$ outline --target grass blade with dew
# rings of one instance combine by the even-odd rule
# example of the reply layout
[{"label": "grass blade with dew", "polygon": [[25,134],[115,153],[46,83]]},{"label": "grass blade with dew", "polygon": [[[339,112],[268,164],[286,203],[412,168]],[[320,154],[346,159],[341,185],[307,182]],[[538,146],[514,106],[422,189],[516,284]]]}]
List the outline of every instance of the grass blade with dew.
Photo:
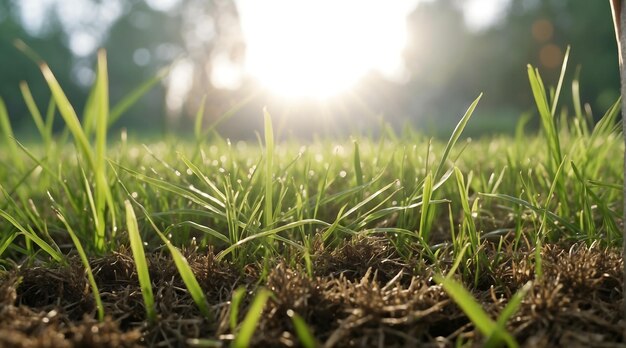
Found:
[{"label": "grass blade with dew", "polygon": [[536,213],[543,215],[545,212],[547,220],[553,224],[557,229],[561,225],[577,235],[581,235],[582,231],[575,225],[571,223],[564,218],[558,215],[543,208],[538,207],[522,199],[508,195],[504,194],[500,194],[478,193],[482,196],[500,199],[507,201],[511,203],[523,206],[530,209]]},{"label": "grass blade with dew", "polygon": [[169,240],[165,235],[158,230],[150,218],[146,215],[159,236],[166,245],[171,254],[177,269],[191,296],[201,312],[207,319],[212,320],[213,316],[207,302],[204,292],[200,286],[186,258],[182,254]]},{"label": "grass blade with dew", "polygon": [[[294,229],[301,226],[311,224],[317,224],[326,227],[331,225],[321,220],[311,219],[306,219],[299,221],[295,221],[279,227],[257,233],[240,240],[217,254],[216,259],[220,260],[237,248],[244,244],[256,239],[263,238],[276,235],[277,233],[288,230]],[[303,246],[294,241],[286,240],[282,240],[298,249],[302,249]]]},{"label": "grass blade with dew", "polygon": [[244,319],[241,324],[241,326],[232,343],[232,348],[245,348],[250,346],[250,342],[251,340],[266,303],[272,293],[268,289],[261,288],[255,297]]},{"label": "grass blade with dew", "polygon": [[273,223],[273,169],[274,147],[274,140],[271,116],[266,108],[263,109],[264,117],[265,152],[265,194],[264,217],[265,228],[269,228]]},{"label": "grass blade with dew", "polygon": [[31,230],[27,229],[23,226],[9,214],[5,211],[0,209],[0,216],[6,220],[19,230],[22,235],[31,240],[36,244],[56,261],[60,263],[65,264],[66,263],[65,259],[59,250],[55,250],[55,248],[46,242]]},{"label": "grass blade with dew", "polygon": [[496,346],[503,341],[510,347],[518,347],[517,343],[513,337],[503,328],[498,327],[497,323],[492,320],[477,301],[473,298],[472,294],[463,287],[464,286],[451,278],[444,277],[440,275],[436,275],[434,279],[441,284],[450,297],[452,298],[468,317],[480,332]]},{"label": "grass blade with dew", "polygon": [[146,311],[147,318],[150,322],[154,322],[156,318],[156,314],[154,302],[154,297],[147,263],[142,240],[140,235],[136,216],[131,203],[127,199],[125,202],[127,229],[128,229],[129,239],[133,256]]},{"label": "grass blade with dew", "polygon": [[287,315],[291,318],[293,324],[298,338],[302,346],[306,348],[313,348],[319,346],[316,342],[315,338],[310,329],[303,318],[291,309],[287,311]]},{"label": "grass blade with dew", "polygon": [[456,126],[454,130],[445,147],[444,152],[437,168],[432,178],[436,181],[439,180],[439,176],[442,172],[452,149],[460,137],[464,129],[472,115],[480,100],[483,94],[481,93],[471,104],[464,115]]},{"label": "grass blade with dew", "polygon": [[96,305],[99,322],[104,322],[104,308],[101,299],[97,284],[93,275],[93,273],[86,254],[77,236],[63,215],[60,211],[55,209],[57,215],[60,220],[65,226],[69,235],[72,240],[77,252],[86,271],[87,275],[92,291]]},{"label": "grass blade with dew", "polygon": [[[100,222],[101,229],[98,236],[104,244],[106,229],[105,212],[106,207],[108,204],[112,218],[115,231],[115,208],[107,179],[106,145],[107,137],[109,110],[109,103],[108,80],[106,53],[104,49],[99,49],[97,56],[97,71],[95,93],[96,131],[94,164],[93,173],[96,179],[95,192],[97,215]],[[104,249],[104,245],[97,246],[99,251]]]},{"label": "grass blade with dew", "polygon": [[[105,205],[109,202],[112,219],[115,224],[114,207],[110,190],[106,178],[106,161],[104,157],[106,149],[106,133],[107,127],[99,127],[96,137],[96,151],[94,152],[77,116],[75,111],[49,67],[43,62],[40,67],[55,100],[60,113],[74,138],[80,152],[86,159],[96,179],[96,207],[99,224],[97,224],[95,242],[97,250],[103,251],[105,244],[105,232],[106,228],[104,215]],[[104,118],[96,121],[98,125],[105,124],[108,111],[108,84],[106,76],[106,56],[102,49],[98,54],[98,70],[95,95],[97,106],[98,118]]]},{"label": "grass blade with dew", "polygon": [[170,253],[181,278],[190,294],[200,311],[208,320],[212,320],[213,316],[209,307],[203,290],[197,280],[187,260],[178,249],[171,242],[157,226],[145,208],[133,199],[133,200],[142,211],[144,215],[162,241],[164,242]]}]

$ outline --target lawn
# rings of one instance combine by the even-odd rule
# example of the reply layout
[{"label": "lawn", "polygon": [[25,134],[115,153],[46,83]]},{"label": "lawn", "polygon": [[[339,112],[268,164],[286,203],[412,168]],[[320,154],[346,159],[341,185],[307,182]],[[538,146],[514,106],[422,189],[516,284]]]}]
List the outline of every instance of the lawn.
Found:
[{"label": "lawn", "polygon": [[[619,101],[596,123],[575,94],[572,102],[559,101],[560,91],[572,82],[561,79],[555,89],[544,86],[537,70],[527,67],[540,127],[538,132],[526,128],[527,117],[519,122],[515,136],[463,137],[463,131],[480,101],[480,96],[468,108],[449,138],[442,141],[409,129],[397,134],[390,127],[375,138],[355,133],[351,139],[288,140],[274,133],[270,110],[258,110],[265,123],[257,142],[229,141],[198,117],[194,137],[169,137],[145,145],[133,134],[108,132],[111,125],[136,98],[135,93],[117,104],[109,102],[106,57],[99,53],[97,78],[81,120],[46,65],[41,68],[53,96],[47,110],[38,110],[25,85],[21,87],[42,141],[24,145],[14,136],[4,106],[0,103],[3,149],[0,158],[0,346],[108,347],[129,346],[327,346],[618,346],[622,345],[622,217],[623,137],[618,123]],[[65,122],[66,130],[58,135],[52,132],[52,122]]]}]

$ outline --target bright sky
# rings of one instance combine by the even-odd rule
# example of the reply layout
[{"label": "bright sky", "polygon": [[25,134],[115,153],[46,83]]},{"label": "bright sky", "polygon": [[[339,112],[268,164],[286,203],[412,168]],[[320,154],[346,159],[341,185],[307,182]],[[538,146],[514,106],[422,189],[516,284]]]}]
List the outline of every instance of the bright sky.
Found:
[{"label": "bright sky", "polygon": [[[235,0],[241,20],[241,24],[246,43],[246,60],[244,73],[256,79],[264,87],[279,95],[321,98],[332,96],[348,90],[369,72],[376,71],[393,80],[402,80],[406,78],[402,57],[402,52],[406,44],[406,18],[415,8],[419,1],[429,2],[433,0]],[[94,53],[101,40],[128,4],[123,0],[112,0],[95,2],[82,0],[22,0],[18,2],[22,19],[32,35],[45,29],[47,11],[56,9],[69,36],[69,46],[77,56],[82,57]],[[499,21],[511,0],[466,0],[461,3],[468,26],[474,30],[481,30]],[[233,70],[233,66],[215,61],[212,80],[217,87],[234,88],[243,74]],[[181,0],[146,0],[149,6],[159,11],[168,11],[180,4]],[[133,56],[135,64],[144,65],[149,61],[151,53],[139,46]]]},{"label": "bright sky", "polygon": [[240,0],[238,4],[244,36],[247,44],[246,59],[246,70],[263,85],[276,93],[291,96],[326,97],[345,91],[371,70],[376,70],[391,78],[401,78],[403,74],[402,51],[406,43],[406,17],[415,7],[417,0],[396,0],[392,1],[378,0],[268,0],[264,1]]}]

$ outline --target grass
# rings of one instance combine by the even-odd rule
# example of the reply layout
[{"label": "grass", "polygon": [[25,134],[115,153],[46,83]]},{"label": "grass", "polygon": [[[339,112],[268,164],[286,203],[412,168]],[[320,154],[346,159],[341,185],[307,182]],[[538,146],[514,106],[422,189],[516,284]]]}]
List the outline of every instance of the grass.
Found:
[{"label": "grass", "polygon": [[[77,254],[85,270],[101,323],[106,315],[91,262],[130,245],[148,326],[157,327],[165,314],[156,305],[164,299],[154,289],[155,270],[146,259],[160,250],[167,250],[184,287],[176,289],[188,295],[205,322],[214,324],[222,318],[221,308],[206,290],[208,285],[218,280],[196,273],[188,250],[216,251],[215,261],[230,264],[241,277],[252,267],[259,272],[254,289],[271,281],[280,263],[303,269],[310,282],[317,273],[323,251],[341,250],[347,241],[382,237],[402,262],[414,263],[410,270],[417,273],[431,268],[449,275],[436,279],[490,345],[517,346],[512,319],[532,285],[514,288],[508,304],[493,318],[471,294],[490,278],[494,286],[507,288],[506,280],[492,279],[495,271],[512,260],[499,256],[508,247],[513,255],[531,250],[534,257],[533,286],[541,286],[544,245],[564,243],[616,248],[621,244],[622,176],[622,136],[616,121],[619,110],[619,100],[596,125],[580,109],[580,97],[574,93],[574,116],[558,105],[565,74],[565,64],[556,90],[546,89],[536,68],[528,67],[529,78],[542,127],[537,135],[524,129],[523,118],[514,137],[496,136],[465,140],[461,134],[479,105],[480,96],[471,104],[446,143],[411,130],[398,134],[388,131],[376,139],[362,136],[347,140],[319,139],[309,144],[275,135],[270,112],[263,109],[264,128],[258,142],[233,142],[203,128],[204,101],[196,117],[193,142],[171,137],[156,143],[114,142],[107,128],[144,92],[163,76],[145,82],[109,112],[108,85],[105,52],[98,53],[97,77],[83,116],[79,117],[47,65],[40,66],[53,96],[44,121],[25,83],[20,86],[43,144],[26,147],[16,141],[3,103],[0,98],[0,124],[7,151],[0,152],[0,231],[0,265],[7,270],[15,263],[65,265]],[[267,305],[282,303],[270,286],[258,290],[251,301],[245,300],[245,286],[234,291],[224,330],[232,333],[232,345],[239,348],[253,343]],[[292,308],[285,308],[286,321],[302,346],[313,347],[323,341],[308,324],[312,319]],[[59,114],[74,142],[53,134],[51,125]],[[195,337],[194,344],[216,345],[218,337]],[[327,339],[341,340],[340,332]],[[125,217],[125,224],[118,225],[119,217]],[[396,286],[391,280],[386,289]],[[571,86],[577,92],[577,80]]]}]

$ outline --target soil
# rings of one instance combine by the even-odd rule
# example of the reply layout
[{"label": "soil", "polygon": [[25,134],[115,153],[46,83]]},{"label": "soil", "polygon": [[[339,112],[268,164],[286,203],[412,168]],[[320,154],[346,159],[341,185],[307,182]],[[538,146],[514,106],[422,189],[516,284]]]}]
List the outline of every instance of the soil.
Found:
[{"label": "soil", "polygon": [[[306,321],[320,346],[331,347],[453,347],[459,342],[478,347],[485,341],[468,318],[432,278],[436,271],[427,261],[417,256],[400,258],[384,238],[356,238],[333,250],[319,249],[313,257],[313,274],[309,275],[298,263],[280,259],[266,275],[258,265],[236,267],[226,262],[217,262],[212,251],[184,250],[215,314],[213,319],[205,318],[196,308],[167,252],[152,252],[148,258],[158,317],[154,323],[147,323],[141,294],[130,250],[124,248],[107,256],[90,260],[105,307],[106,318],[102,323],[96,320],[95,304],[82,266],[77,258],[70,258],[69,266],[49,265],[16,265],[10,270],[0,274],[0,347],[49,347],[228,346],[233,337],[229,322],[232,292],[243,285],[248,291],[239,313],[239,323],[243,319],[258,287],[263,285],[272,292],[251,342],[256,347],[296,347],[300,344],[289,313],[296,312]],[[519,310],[507,323],[507,330],[525,347],[624,347],[623,335],[626,327],[623,322],[622,257],[620,250],[581,244],[553,244],[544,246],[542,253],[543,278],[535,280],[534,250],[516,251],[509,247],[498,250],[493,243],[482,246],[501,259],[496,265],[483,265],[480,275],[466,274],[464,284],[492,317],[496,319],[513,294],[529,281],[533,283]]]}]

